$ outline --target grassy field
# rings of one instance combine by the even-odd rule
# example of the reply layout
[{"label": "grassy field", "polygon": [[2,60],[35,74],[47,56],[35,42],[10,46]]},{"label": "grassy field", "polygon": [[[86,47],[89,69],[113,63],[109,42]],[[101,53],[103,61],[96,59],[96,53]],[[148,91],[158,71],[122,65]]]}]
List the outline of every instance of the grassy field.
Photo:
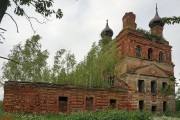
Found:
[{"label": "grassy field", "polygon": [[149,113],[141,112],[126,112],[115,110],[110,111],[108,110],[104,110],[100,112],[99,111],[91,112],[79,112],[68,114],[45,114],[41,115],[29,114],[10,114],[6,113],[2,114],[2,118],[12,118],[14,120],[152,120],[152,118],[150,114]]},{"label": "grassy field", "polygon": [[22,114],[12,114],[3,112],[2,107],[2,102],[0,102],[0,120],[180,120],[180,112],[172,113],[167,112],[165,113],[154,113],[136,111],[132,112],[128,112],[116,110],[108,110],[89,112],[79,112],[67,114],[38,114],[40,115],[26,113]]}]

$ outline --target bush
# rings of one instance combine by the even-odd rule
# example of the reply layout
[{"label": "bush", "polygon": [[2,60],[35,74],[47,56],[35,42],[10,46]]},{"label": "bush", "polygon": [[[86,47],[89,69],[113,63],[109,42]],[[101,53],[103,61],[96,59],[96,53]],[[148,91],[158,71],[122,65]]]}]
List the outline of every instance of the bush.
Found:
[{"label": "bush", "polygon": [[180,113],[180,100],[177,100],[176,98],[176,111],[178,112],[179,111]]}]

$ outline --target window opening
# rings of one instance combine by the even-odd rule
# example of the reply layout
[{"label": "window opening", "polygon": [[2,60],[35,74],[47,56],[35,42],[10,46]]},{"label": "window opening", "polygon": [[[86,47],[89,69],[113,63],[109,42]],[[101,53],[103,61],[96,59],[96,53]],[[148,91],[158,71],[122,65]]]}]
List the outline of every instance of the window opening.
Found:
[{"label": "window opening", "polygon": [[140,92],[144,92],[144,80],[138,80],[138,91]]},{"label": "window opening", "polygon": [[152,55],[153,51],[152,48],[149,48],[148,51],[148,59],[151,60],[152,60]]},{"label": "window opening", "polygon": [[110,108],[113,108],[113,110],[116,106],[116,99],[110,99]]},{"label": "window opening", "polygon": [[157,86],[156,81],[151,81],[151,93],[155,94],[156,92]]},{"label": "window opening", "polygon": [[166,112],[167,108],[167,102],[165,101],[163,101],[163,112]]},{"label": "window opening", "polygon": [[151,111],[154,112],[156,112],[156,108],[158,108],[156,106],[152,106],[152,107]]},{"label": "window opening", "polygon": [[164,61],[163,52],[160,52],[159,55],[159,61],[162,62]]},{"label": "window opening", "polygon": [[93,97],[86,97],[86,110],[91,111],[93,110]]},{"label": "window opening", "polygon": [[110,86],[114,86],[114,79],[115,79],[114,75],[109,75],[108,78],[108,82]]},{"label": "window opening", "polygon": [[142,49],[140,45],[137,45],[136,48],[136,56],[137,58],[141,58],[141,55]]},{"label": "window opening", "polygon": [[68,97],[59,97],[59,112],[65,113],[66,111],[67,113],[67,107],[68,103],[67,105],[68,101]]},{"label": "window opening", "polygon": [[162,82],[162,89],[165,89],[167,86],[167,82]]},{"label": "window opening", "polygon": [[141,112],[144,108],[144,102],[145,101],[141,100],[139,102],[139,108]]}]

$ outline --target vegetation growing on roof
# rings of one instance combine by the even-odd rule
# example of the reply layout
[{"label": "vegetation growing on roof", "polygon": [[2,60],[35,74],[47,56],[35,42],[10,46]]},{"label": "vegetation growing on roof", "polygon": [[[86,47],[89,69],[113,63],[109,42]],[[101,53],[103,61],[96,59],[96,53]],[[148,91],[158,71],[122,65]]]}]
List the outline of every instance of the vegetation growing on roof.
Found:
[{"label": "vegetation growing on roof", "polygon": [[152,41],[159,42],[165,41],[166,40],[162,37],[152,33],[149,31],[144,30],[144,29],[139,28],[135,29],[140,33],[144,35],[145,38]]}]

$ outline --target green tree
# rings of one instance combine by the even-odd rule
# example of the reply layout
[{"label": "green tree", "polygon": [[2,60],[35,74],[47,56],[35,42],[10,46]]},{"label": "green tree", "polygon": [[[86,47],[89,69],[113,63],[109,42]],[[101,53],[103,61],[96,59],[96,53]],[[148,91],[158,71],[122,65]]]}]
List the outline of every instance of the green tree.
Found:
[{"label": "green tree", "polygon": [[40,36],[38,35],[34,35],[31,39],[27,39],[27,40],[24,46],[23,46],[20,44],[16,45],[8,56],[10,59],[18,61],[19,64],[15,63],[16,62],[9,61],[3,65],[3,78],[8,80],[21,81],[41,81],[48,80],[42,75],[46,75],[48,76],[47,72],[49,71],[47,67],[47,63],[46,61],[48,57],[49,52],[48,54],[47,50],[42,51],[41,48],[40,40]]},{"label": "green tree", "polygon": [[100,43],[98,45],[95,43],[93,44],[91,49],[88,53],[84,60],[81,62],[76,66],[75,77],[75,84],[82,86],[91,87],[110,87],[107,80],[107,76],[111,75],[115,75],[114,69],[117,64],[117,58],[118,60],[117,53],[117,49],[115,44],[115,40],[108,42],[108,43],[102,39]]},{"label": "green tree", "polygon": [[54,57],[54,64],[52,68],[47,67],[47,62],[48,54],[47,50],[41,51],[40,36],[36,35],[26,41],[25,45],[19,44],[15,46],[11,52],[8,57],[12,60],[16,60],[19,64],[12,61],[9,61],[3,65],[3,78],[8,80],[23,81],[28,81],[35,82],[39,81],[55,83],[62,84],[69,84],[88,87],[110,87],[108,83],[108,76],[111,75],[116,76],[114,70],[118,62],[117,51],[115,40],[112,40],[107,43],[103,38],[98,45],[94,43],[91,49],[83,61],[76,65],[75,55],[68,51],[64,50],[66,49],[61,49],[57,51]]},{"label": "green tree", "polygon": [[179,24],[180,22],[180,17],[174,16],[172,17],[164,17],[163,20],[164,23],[170,25],[172,24],[173,26],[175,23]]},{"label": "green tree", "polygon": [[180,86],[179,86],[177,91],[176,94],[176,111],[180,111]]},{"label": "green tree", "polygon": [[180,99],[180,86],[179,86],[177,91],[176,93],[176,97],[179,101]]},{"label": "green tree", "polygon": [[22,7],[26,6],[30,6],[35,8],[35,12],[39,13],[40,14],[44,16],[42,17],[48,17],[52,15],[53,14],[54,14],[57,16],[55,17],[60,19],[63,15],[61,11],[61,9],[59,9],[56,11],[53,9],[52,9],[54,1],[52,0],[1,0],[0,9],[0,24],[2,20],[4,15],[7,14],[6,12],[9,6],[10,8],[11,6],[11,4],[15,4],[16,8],[15,6],[14,13],[19,16],[24,16],[28,17],[26,13],[24,8]]},{"label": "green tree", "polygon": [[75,57],[76,56],[69,51],[64,50],[66,49],[61,49],[57,51],[54,57],[54,64],[52,68],[52,79],[54,83],[66,84],[70,84],[73,83],[74,78],[73,80],[72,76],[73,72],[75,69],[76,62]]}]

